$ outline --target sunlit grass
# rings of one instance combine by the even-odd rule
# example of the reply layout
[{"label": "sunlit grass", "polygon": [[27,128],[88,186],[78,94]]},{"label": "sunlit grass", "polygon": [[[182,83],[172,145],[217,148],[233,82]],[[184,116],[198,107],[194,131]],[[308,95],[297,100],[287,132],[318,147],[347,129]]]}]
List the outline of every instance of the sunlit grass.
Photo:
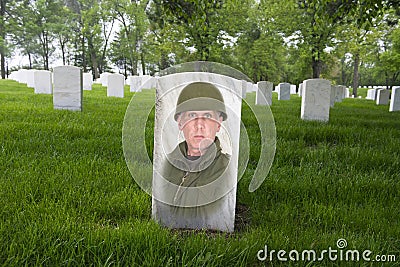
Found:
[{"label": "sunlit grass", "polygon": [[[388,106],[376,106],[374,102],[363,99],[347,99],[331,108],[329,123],[307,122],[300,120],[300,98],[292,94],[291,101],[278,101],[274,95],[272,110],[275,119],[277,134],[277,147],[275,160],[267,179],[257,191],[249,193],[247,189],[259,155],[258,128],[248,107],[244,103],[242,119],[248,130],[251,148],[248,169],[238,187],[237,201],[247,207],[250,224],[229,235],[204,232],[183,232],[164,229],[151,220],[151,197],[142,191],[132,178],[124,160],[121,136],[125,111],[133,94],[126,87],[125,98],[108,98],[105,87],[95,85],[93,91],[84,91],[83,112],[53,110],[51,95],[35,95],[32,89],[12,81],[1,80],[0,85],[0,189],[1,216],[0,223],[0,264],[6,266],[86,266],[90,265],[149,266],[199,266],[203,265],[226,266],[272,265],[270,262],[258,262],[257,252],[263,248],[292,250],[336,248],[338,238],[346,238],[349,249],[370,250],[375,254],[395,254],[400,261],[400,228],[398,216],[400,212],[399,187],[400,153],[400,113],[388,113]],[[154,94],[150,91],[143,91],[134,96],[143,100],[143,110],[137,110],[137,116],[148,116],[145,112]],[[146,129],[146,144],[152,156],[151,120]],[[366,262],[345,262],[346,266],[370,265]],[[344,262],[330,262],[326,260],[323,265],[343,266]],[[251,107],[254,102],[254,94],[249,94],[246,100]],[[305,266],[306,262],[289,262],[293,265]],[[286,265],[275,258],[273,265]],[[137,166],[136,175],[144,171]]]}]

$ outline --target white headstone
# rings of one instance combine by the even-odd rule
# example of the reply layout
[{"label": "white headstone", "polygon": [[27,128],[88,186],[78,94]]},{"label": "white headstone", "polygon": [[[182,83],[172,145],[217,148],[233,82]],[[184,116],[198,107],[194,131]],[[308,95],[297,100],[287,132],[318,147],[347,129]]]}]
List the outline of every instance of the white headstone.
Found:
[{"label": "white headstone", "polygon": [[34,92],[37,94],[52,94],[52,74],[50,71],[42,70],[38,70],[34,72]]},{"label": "white headstone", "polygon": [[375,91],[377,90],[373,89],[368,89],[367,91],[367,95],[366,99],[373,100],[375,100]]},{"label": "white headstone", "polygon": [[141,92],[141,88],[142,78],[139,76],[128,76],[128,83],[130,87],[130,92]]},{"label": "white headstone", "polygon": [[83,92],[82,75],[82,71],[79,67],[71,66],[58,66],[53,69],[53,78],[54,82],[53,93],[53,101],[54,109],[64,109],[76,111],[82,111],[82,96]]},{"label": "white headstone", "polygon": [[298,96],[301,97],[302,97],[302,88],[303,86],[301,82],[299,85],[299,87]]},{"label": "white headstone", "polygon": [[143,76],[139,76],[142,80],[140,88],[142,90],[151,89],[155,89],[157,86],[157,78],[149,75],[145,75]]},{"label": "white headstone", "polygon": [[343,99],[345,95],[345,86],[341,85],[338,85],[336,88],[335,102],[342,102]]},{"label": "white headstone", "polygon": [[282,83],[278,84],[278,100],[290,100],[290,84],[288,83]]},{"label": "white headstone", "polygon": [[243,80],[241,80],[242,86],[242,99],[245,99],[247,94],[247,81]]},{"label": "white headstone", "polygon": [[101,73],[100,76],[99,80],[102,85],[103,86],[107,86],[108,84],[108,76],[112,74],[113,73],[105,72],[103,73]]},{"label": "white headstone", "polygon": [[34,80],[34,74],[36,70],[32,69],[28,69],[30,70],[27,70],[26,75],[26,82],[28,87],[34,88],[35,81]]},{"label": "white headstone", "polygon": [[93,81],[93,77],[91,73],[83,73],[83,90],[92,90]]},{"label": "white headstone", "polygon": [[296,85],[291,84],[290,87],[290,94],[296,94],[297,93],[296,90]]},{"label": "white headstone", "polygon": [[[159,78],[156,96],[156,109],[155,120],[153,170],[153,185],[152,214],[154,219],[164,226],[171,228],[210,229],[230,232],[234,231],[234,226],[237,180],[241,109],[242,81],[227,76],[203,72],[188,72],[168,75]],[[162,167],[167,157],[184,139],[179,133],[179,126],[174,117],[178,96],[184,87],[194,82],[204,82],[214,84],[223,96],[227,114],[227,120],[222,122],[217,136],[220,141],[223,153],[231,154],[224,173],[212,182],[198,187],[183,187],[170,182],[162,174]],[[182,177],[177,177],[180,182]],[[187,179],[193,179],[192,175]],[[180,169],[186,166],[178,167]]]},{"label": "white headstone", "polygon": [[381,89],[379,90],[378,90],[376,102],[377,105],[387,105],[389,103],[390,91],[391,90]]},{"label": "white headstone", "polygon": [[344,87],[344,98],[350,98],[350,92],[349,88]]},{"label": "white headstone", "polygon": [[322,79],[312,79],[303,81],[303,91],[304,89],[301,105],[301,119],[306,120],[329,121],[330,98],[331,90],[331,85],[330,81]]},{"label": "white headstone", "polygon": [[336,101],[337,90],[339,90],[338,86],[337,85],[333,85],[331,86],[330,101],[330,107],[334,107],[335,99]]},{"label": "white headstone", "polygon": [[123,98],[124,96],[124,76],[121,74],[110,74],[112,75],[108,75],[107,94],[108,97],[118,97]]},{"label": "white headstone", "polygon": [[254,89],[253,84],[252,82],[247,82],[247,86],[246,91],[248,93],[252,93],[253,91],[253,87]]},{"label": "white headstone", "polygon": [[400,109],[400,87],[396,87],[392,88],[392,90],[390,104],[389,111],[391,112],[395,111],[399,111]]},{"label": "white headstone", "polygon": [[256,105],[266,105],[271,106],[272,104],[272,93],[273,83],[268,81],[261,81],[257,83],[257,85],[258,89],[256,93]]}]

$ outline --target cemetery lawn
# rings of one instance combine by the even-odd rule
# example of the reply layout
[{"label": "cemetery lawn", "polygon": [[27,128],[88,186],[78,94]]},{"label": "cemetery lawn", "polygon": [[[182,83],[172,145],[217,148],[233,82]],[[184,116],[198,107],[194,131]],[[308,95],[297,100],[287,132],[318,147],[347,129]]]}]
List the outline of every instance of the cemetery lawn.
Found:
[{"label": "cemetery lawn", "polygon": [[[125,98],[106,97],[106,88],[95,84],[93,91],[84,91],[83,112],[53,110],[51,95],[35,95],[32,89],[12,81],[0,80],[0,213],[0,266],[7,266],[271,266],[304,266],[311,262],[301,260],[302,250],[315,250],[319,259],[323,250],[338,250],[337,241],[342,238],[348,242],[344,250],[359,250],[360,261],[340,261],[339,252],[337,261],[329,260],[327,252],[318,266],[377,266],[377,262],[367,262],[360,257],[364,250],[372,250],[371,261],[376,255],[395,256],[397,262],[378,263],[387,266],[400,265],[400,112],[388,113],[389,106],[376,106],[373,101],[362,99],[347,99],[331,108],[329,123],[307,122],[300,120],[300,97],[292,95],[290,101],[278,101],[274,93],[272,108],[277,132],[277,145],[275,159],[269,174],[260,188],[253,193],[247,191],[259,154],[258,131],[248,106],[244,104],[242,117],[250,136],[251,151],[248,168],[238,186],[238,222],[234,233],[228,234],[205,231],[184,231],[164,229],[151,220],[151,199],[133,180],[124,160],[121,135],[125,111],[133,94],[126,86]],[[137,110],[137,116],[147,116],[146,108],[154,102],[154,90],[148,90],[135,95],[143,104],[143,109]],[[269,251],[274,250],[273,261],[259,261],[256,254],[266,246]],[[285,250],[289,262],[279,262],[277,256],[277,250]],[[300,253],[300,261],[289,261],[288,254],[293,249]],[[148,126],[146,142],[151,149],[152,135]],[[253,106],[255,94],[251,93],[245,100]]]}]

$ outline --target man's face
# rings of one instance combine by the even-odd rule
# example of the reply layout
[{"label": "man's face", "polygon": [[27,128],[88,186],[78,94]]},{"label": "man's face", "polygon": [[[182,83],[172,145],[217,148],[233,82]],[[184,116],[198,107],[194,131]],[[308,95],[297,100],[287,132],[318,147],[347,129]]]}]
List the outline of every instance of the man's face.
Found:
[{"label": "man's face", "polygon": [[181,113],[177,121],[178,121],[179,129],[183,131],[184,136],[188,146],[188,152],[187,150],[189,156],[199,156],[204,153],[207,148],[213,143],[217,132],[219,132],[222,120],[222,118],[217,111],[188,111]]}]

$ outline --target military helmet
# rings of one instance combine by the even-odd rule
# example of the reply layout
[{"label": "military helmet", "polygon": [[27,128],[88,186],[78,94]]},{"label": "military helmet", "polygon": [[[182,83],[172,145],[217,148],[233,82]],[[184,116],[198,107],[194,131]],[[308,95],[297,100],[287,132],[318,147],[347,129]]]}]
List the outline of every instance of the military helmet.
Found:
[{"label": "military helmet", "polygon": [[195,82],[189,84],[183,88],[178,98],[174,118],[176,120],[181,112],[192,111],[214,110],[221,113],[223,120],[226,120],[227,118],[226,110],[223,97],[221,93],[218,88],[210,83],[204,82]]}]

